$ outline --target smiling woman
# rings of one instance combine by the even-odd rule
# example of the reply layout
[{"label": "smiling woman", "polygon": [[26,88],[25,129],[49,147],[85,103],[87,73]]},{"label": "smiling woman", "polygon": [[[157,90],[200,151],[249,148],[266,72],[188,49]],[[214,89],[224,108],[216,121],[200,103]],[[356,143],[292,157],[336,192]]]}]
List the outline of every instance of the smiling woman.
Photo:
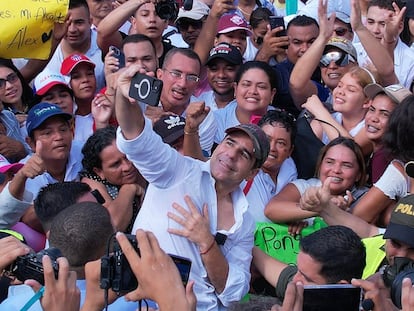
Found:
[{"label": "smiling woman", "polygon": [[[331,178],[330,190],[332,195],[337,195],[341,209],[351,209],[357,200],[368,190],[362,186],[365,184],[366,176],[365,161],[360,148],[353,139],[342,137],[338,137],[332,141],[322,149],[317,165],[317,178],[312,178],[307,180],[301,179],[297,179],[286,186],[279,194],[272,198],[265,209],[265,215],[274,222],[284,223],[301,220],[317,215],[313,212],[303,211],[300,207],[300,199],[305,190],[313,186],[320,186],[329,176]],[[352,201],[344,199],[345,195],[352,196]]]},{"label": "smiling woman", "polygon": [[81,181],[88,184],[93,189],[98,189],[105,200],[104,206],[108,209],[115,227],[119,230],[131,233],[132,225],[138,213],[145,192],[146,182],[135,167],[117,147],[115,142],[116,134],[116,130],[113,126],[97,130],[87,141],[82,150],[84,157],[82,161],[84,169],[81,173]]},{"label": "smiling woman", "polygon": [[18,118],[21,124],[25,121],[28,108],[33,104],[34,96],[32,91],[29,85],[25,81],[23,77],[17,68],[13,64],[10,60],[0,58],[0,100],[3,104],[5,108],[11,111],[16,114],[24,114],[24,118]]}]

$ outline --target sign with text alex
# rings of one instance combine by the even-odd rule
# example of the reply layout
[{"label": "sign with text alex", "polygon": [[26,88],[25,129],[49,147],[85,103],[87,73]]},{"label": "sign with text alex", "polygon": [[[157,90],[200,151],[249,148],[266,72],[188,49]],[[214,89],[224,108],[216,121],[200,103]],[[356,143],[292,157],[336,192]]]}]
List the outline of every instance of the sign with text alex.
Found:
[{"label": "sign with text alex", "polygon": [[288,227],[286,224],[266,223],[256,223],[255,240],[255,246],[257,246],[267,254],[287,264],[295,264],[297,255],[299,252],[299,244],[300,238],[308,235],[322,228],[328,226],[321,218],[317,217],[313,221],[312,225],[303,228],[300,234],[294,237],[288,233]]},{"label": "sign with text alex", "polygon": [[67,13],[69,0],[19,0],[15,1],[5,0],[0,0],[0,19],[1,23],[0,42],[0,57],[7,58],[24,58],[47,59],[49,55],[51,47],[53,26],[55,22],[59,23],[63,23]]}]

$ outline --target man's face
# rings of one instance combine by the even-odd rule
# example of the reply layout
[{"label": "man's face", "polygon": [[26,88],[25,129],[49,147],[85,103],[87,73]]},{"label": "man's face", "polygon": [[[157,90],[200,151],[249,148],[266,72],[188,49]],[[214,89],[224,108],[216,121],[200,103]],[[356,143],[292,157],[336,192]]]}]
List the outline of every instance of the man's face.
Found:
[{"label": "man's face", "polygon": [[287,29],[287,34],[289,38],[289,45],[287,51],[287,56],[288,60],[294,64],[297,62],[298,58],[302,56],[306,52],[310,46],[315,40],[319,33],[319,29],[316,25],[302,26],[296,26],[292,25]]},{"label": "man's face", "polygon": [[101,168],[95,168],[96,173],[101,179],[106,180],[111,183],[115,185],[121,186],[125,184],[133,184],[137,182],[138,176],[138,172],[134,165],[127,159],[125,154],[121,153],[117,147],[114,140],[113,143],[103,149],[99,155],[102,163]]},{"label": "man's face", "polygon": [[174,108],[185,108],[189,102],[190,98],[198,84],[198,83],[190,78],[194,77],[198,77],[200,72],[200,66],[197,60],[188,57],[180,53],[175,53],[164,65],[164,69],[157,69],[157,77],[163,81],[163,86],[161,96],[161,101],[165,110],[169,111]]},{"label": "man's face", "polygon": [[68,88],[63,85],[55,85],[46,92],[41,99],[42,102],[46,102],[58,105],[64,112],[71,114],[73,114],[73,99],[68,89]]},{"label": "man's face", "polygon": [[203,19],[199,20],[189,19],[191,18],[183,18],[185,17],[178,19],[177,25],[180,32],[182,36],[184,41],[191,47],[194,47],[196,41],[200,33],[201,29],[203,25]]},{"label": "man's face", "polygon": [[92,18],[100,20],[107,16],[112,10],[112,0],[87,0],[88,5]]},{"label": "man's face", "polygon": [[[328,64],[330,65],[324,66],[320,65],[321,71],[321,75],[322,79],[327,87],[332,90],[337,87],[340,81],[343,77],[352,67],[356,66],[356,64],[352,62],[350,62],[344,66],[338,65],[333,61],[332,61]],[[345,53],[335,48],[333,48],[326,51],[327,53],[331,52],[336,51],[340,53]]]},{"label": "man's face", "polygon": [[365,116],[365,128],[367,137],[372,141],[380,143],[384,134],[388,123],[389,118],[396,105],[387,95],[383,94],[379,94],[372,100],[369,108]]},{"label": "man's face", "polygon": [[392,11],[375,6],[371,6],[368,10],[367,12],[367,16],[366,27],[377,40],[381,40],[383,37],[387,20],[387,17]]},{"label": "man's face", "polygon": [[132,25],[135,29],[136,33],[143,34],[147,36],[152,39],[160,39],[164,30],[168,24],[166,20],[162,20],[156,13],[154,4],[150,2],[143,5],[136,11],[135,16],[132,21]]},{"label": "man's face", "polygon": [[332,36],[335,37],[337,37],[344,38],[350,41],[353,41],[353,37],[354,37],[353,31],[349,28],[349,25],[345,23],[337,18],[336,17],[334,24],[334,31]]},{"label": "man's face", "polygon": [[239,67],[239,66],[231,64],[222,59],[217,59],[210,61],[207,67],[207,75],[208,81],[213,91],[220,95],[226,95],[234,93],[234,87],[233,83],[235,79],[236,73]]},{"label": "man's face", "polygon": [[247,46],[247,39],[246,41],[247,36],[246,31],[241,29],[239,29],[227,33],[221,34],[218,35],[216,39],[216,44],[224,42],[224,43],[228,43],[238,48],[241,54],[243,55],[246,50]]},{"label": "man's face", "polygon": [[90,41],[91,32],[90,28],[91,24],[90,18],[87,10],[83,7],[74,8],[69,10],[71,18],[66,35],[65,34],[65,39],[71,47],[75,48],[83,45]]},{"label": "man's face", "polygon": [[157,63],[158,61],[153,47],[151,43],[147,41],[144,41],[136,43],[134,42],[129,42],[123,46],[123,51],[125,56],[126,68],[133,64],[139,64],[143,68],[144,68],[149,72],[155,72],[157,68]]},{"label": "man's face", "polygon": [[70,85],[74,93],[75,98],[86,99],[93,98],[95,94],[96,90],[96,79],[94,69],[90,64],[84,62],[78,64],[72,71],[70,74],[71,78]]},{"label": "man's face", "polygon": [[254,177],[258,170],[253,168],[256,160],[253,151],[253,144],[248,135],[242,132],[235,132],[226,136],[213,152],[210,163],[211,173],[217,183],[233,186],[240,184],[241,181],[245,179],[249,179]]},{"label": "man's face", "polygon": [[265,133],[269,140],[270,144],[270,149],[268,157],[262,167],[263,170],[271,172],[278,172],[284,161],[292,154],[293,148],[290,132],[280,123],[276,123],[272,124],[266,124],[262,126],[262,129]]},{"label": "man's face", "polygon": [[66,160],[68,159],[71,147],[73,134],[70,127],[69,122],[60,116],[53,116],[48,119],[33,131],[34,140],[28,138],[32,150],[36,150],[36,142],[41,141],[41,153],[40,155],[44,161],[62,160]]},{"label": "man's face", "polygon": [[394,258],[397,257],[405,257],[414,260],[414,248],[404,243],[394,239],[387,239],[385,245],[385,250],[387,259],[390,265],[394,265]]},{"label": "man's face", "polygon": [[299,281],[306,285],[323,285],[328,283],[326,279],[320,274],[322,267],[321,263],[316,260],[306,253],[302,251],[300,251],[297,257],[297,268],[299,269],[291,281],[295,283]]}]

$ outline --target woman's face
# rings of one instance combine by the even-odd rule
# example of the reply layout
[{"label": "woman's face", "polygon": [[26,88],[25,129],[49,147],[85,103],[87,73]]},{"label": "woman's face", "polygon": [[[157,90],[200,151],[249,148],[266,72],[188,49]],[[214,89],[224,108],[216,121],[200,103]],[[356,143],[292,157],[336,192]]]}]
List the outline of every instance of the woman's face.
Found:
[{"label": "woman's face", "polygon": [[0,79],[7,80],[4,86],[0,90],[0,99],[3,103],[14,104],[21,104],[21,99],[23,92],[23,88],[20,80],[15,72],[11,69],[7,67],[0,67]]},{"label": "woman's face", "polygon": [[269,171],[271,172],[278,171],[282,164],[284,160],[288,158],[291,154],[293,147],[291,140],[291,135],[283,125],[279,123],[275,123],[273,124],[266,124],[261,127],[265,133],[269,140],[270,144],[270,149],[269,154],[265,162],[262,167],[265,171]]},{"label": "woman's face", "polygon": [[372,141],[380,143],[387,127],[389,118],[396,105],[386,94],[379,94],[372,100],[369,108],[365,116],[365,128],[367,137]]},{"label": "woman's face", "polygon": [[357,159],[353,151],[344,145],[334,145],[326,153],[321,163],[319,171],[319,177],[323,184],[327,177],[332,177],[330,185],[331,194],[336,195],[343,195],[347,190],[351,190],[354,185],[360,178],[360,168],[358,164]]},{"label": "woman's face", "polygon": [[273,97],[276,93],[276,89],[272,89],[269,79],[268,75],[261,69],[257,68],[251,68],[243,73],[239,82],[235,86],[235,91],[238,108],[250,112],[254,114],[262,115],[266,112],[269,105],[272,101]]},{"label": "woman's face", "polygon": [[121,153],[117,147],[114,139],[111,145],[109,145],[102,150],[100,154],[102,165],[101,169],[96,168],[95,173],[101,177],[99,178],[105,179],[112,184],[120,186],[126,184],[132,184],[137,182],[138,172],[134,165],[126,158],[125,154]]},{"label": "woman's face", "polygon": [[342,77],[337,86],[333,91],[333,109],[338,112],[345,114],[351,113],[355,114],[365,109],[363,106],[367,103],[368,99],[366,98],[362,87],[359,83],[356,77],[352,76],[351,74],[347,73]]}]

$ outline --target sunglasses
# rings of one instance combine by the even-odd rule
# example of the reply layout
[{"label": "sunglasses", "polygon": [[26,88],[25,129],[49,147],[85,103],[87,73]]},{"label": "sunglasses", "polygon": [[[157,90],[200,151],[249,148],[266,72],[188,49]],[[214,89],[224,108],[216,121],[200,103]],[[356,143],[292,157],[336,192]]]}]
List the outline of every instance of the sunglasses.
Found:
[{"label": "sunglasses", "polygon": [[343,36],[350,30],[347,28],[343,27],[339,27],[335,29],[334,30],[335,34],[338,36]]},{"label": "sunglasses", "polygon": [[355,62],[354,58],[350,55],[343,52],[337,51],[332,51],[325,53],[322,57],[319,64],[323,67],[328,67],[331,62],[334,61],[336,65],[342,67],[347,65],[351,62]]},{"label": "sunglasses", "polygon": [[203,25],[203,20],[195,20],[183,18],[182,18],[178,20],[176,24],[177,28],[181,31],[187,31],[190,26],[195,29],[201,29]]},{"label": "sunglasses", "polygon": [[4,79],[0,79],[0,89],[4,88],[5,87],[7,82],[11,83],[15,83],[18,79],[18,77],[17,73],[13,72],[12,72]]}]

